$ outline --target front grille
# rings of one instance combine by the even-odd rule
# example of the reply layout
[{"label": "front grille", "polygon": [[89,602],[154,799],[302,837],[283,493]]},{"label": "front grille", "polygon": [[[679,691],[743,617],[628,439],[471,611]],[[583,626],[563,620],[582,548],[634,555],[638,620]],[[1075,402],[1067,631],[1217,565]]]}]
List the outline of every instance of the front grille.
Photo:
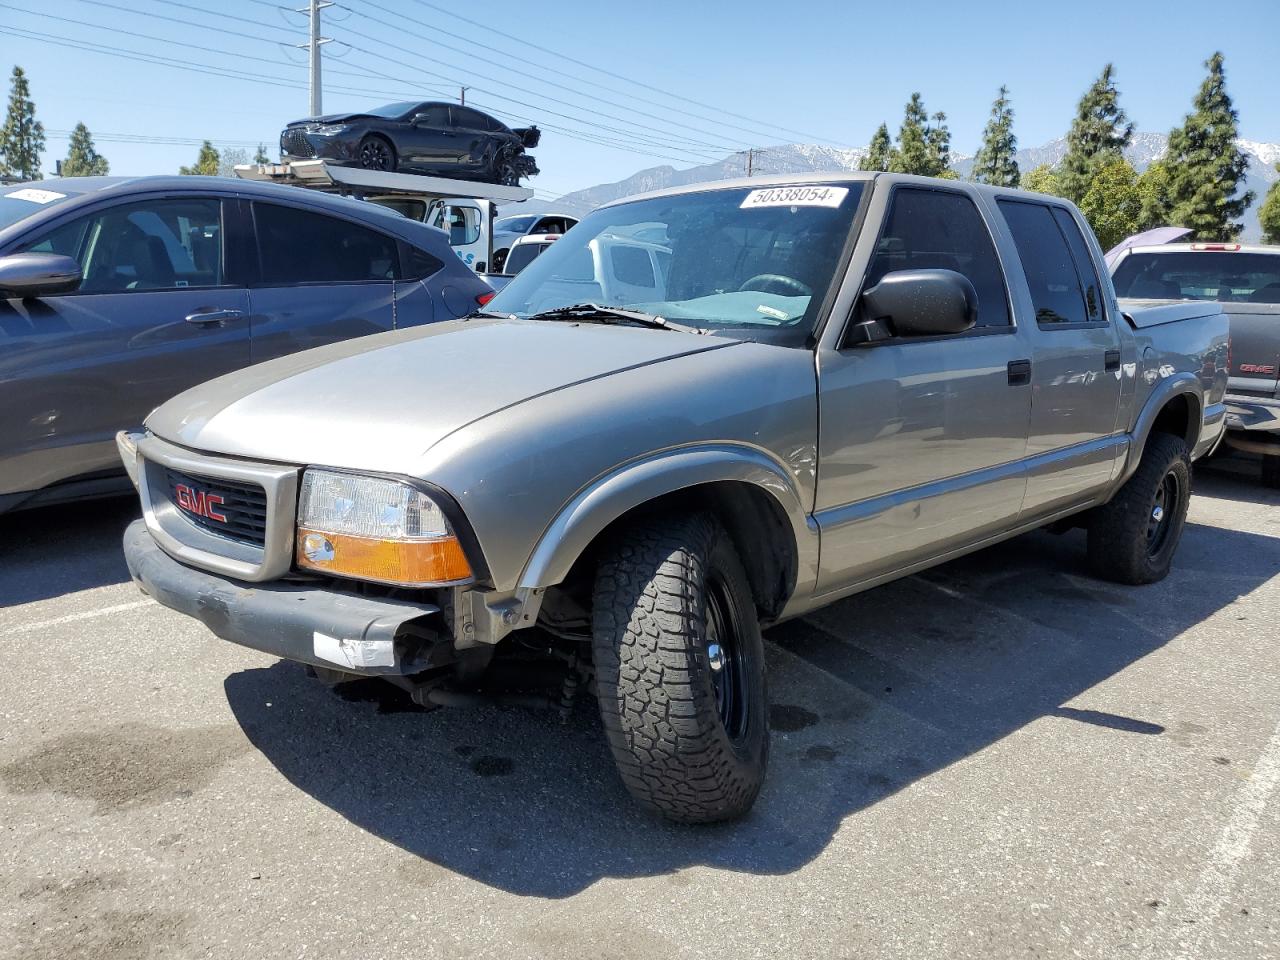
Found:
[{"label": "front grille", "polygon": [[284,153],[291,156],[303,158],[314,158],[314,149],[301,130],[285,130],[281,137],[281,148]]},{"label": "front grille", "polygon": [[[184,518],[204,530],[229,539],[259,547],[264,547],[266,536],[267,504],[266,495],[262,487],[255,484],[228,480],[191,476],[172,469],[165,468],[169,499],[176,505]],[[207,515],[211,513],[225,517],[225,522]],[[210,503],[211,496],[217,499]],[[185,488],[185,493],[178,488]]]}]

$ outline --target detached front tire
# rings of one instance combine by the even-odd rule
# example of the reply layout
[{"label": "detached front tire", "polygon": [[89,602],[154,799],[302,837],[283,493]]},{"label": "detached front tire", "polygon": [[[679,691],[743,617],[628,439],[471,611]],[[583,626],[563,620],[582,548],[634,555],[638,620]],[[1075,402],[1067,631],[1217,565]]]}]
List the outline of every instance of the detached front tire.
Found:
[{"label": "detached front tire", "polygon": [[710,515],[696,514],[670,519],[653,519],[635,524],[614,540],[598,567],[593,596],[593,648],[599,706],[613,755],[629,792],[642,805],[680,823],[706,823],[733,819],[749,811],[763,783],[768,751],[767,697],[762,638],[746,573],[726,530]]},{"label": "detached front tire", "polygon": [[1094,573],[1102,578],[1130,585],[1149,584],[1163,579],[1168,573],[1184,528],[1190,497],[1191,470],[1189,452],[1184,439],[1160,432],[1149,437],[1137,470],[1107,504],[1093,511],[1088,526],[1088,558]]}]

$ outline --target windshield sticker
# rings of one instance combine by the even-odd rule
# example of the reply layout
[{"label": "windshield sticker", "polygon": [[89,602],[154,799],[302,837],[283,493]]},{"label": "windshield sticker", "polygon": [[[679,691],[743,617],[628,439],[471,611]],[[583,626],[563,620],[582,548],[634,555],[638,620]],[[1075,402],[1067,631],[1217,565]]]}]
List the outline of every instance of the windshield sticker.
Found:
[{"label": "windshield sticker", "polygon": [[7,198],[23,200],[39,204],[44,204],[65,198],[65,194],[34,188],[25,188],[3,195]]},{"label": "windshield sticker", "polygon": [[789,186],[783,187],[758,189],[750,192],[740,205],[740,209],[748,209],[772,207],[815,207],[838,208],[848,194],[848,187],[818,186]]},{"label": "windshield sticker", "polygon": [[784,322],[790,319],[790,315],[784,311],[764,304],[756,306],[756,312],[761,314]]}]

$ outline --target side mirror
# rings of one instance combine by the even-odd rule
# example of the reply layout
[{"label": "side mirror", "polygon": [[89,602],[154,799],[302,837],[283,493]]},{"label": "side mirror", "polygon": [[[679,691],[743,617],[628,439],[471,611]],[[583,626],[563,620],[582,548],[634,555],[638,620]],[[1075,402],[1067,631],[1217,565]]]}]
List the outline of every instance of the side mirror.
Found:
[{"label": "side mirror", "polygon": [[46,253],[19,253],[0,257],[0,295],[11,297],[39,297],[76,291],[82,282],[82,273],[78,262],[68,256]]},{"label": "side mirror", "polygon": [[414,126],[426,125],[429,121],[429,114],[425,113],[414,114],[411,120],[411,124]]},{"label": "side mirror", "polygon": [[973,327],[976,321],[978,300],[973,284],[962,274],[947,269],[918,269],[889,272],[873,287],[861,294],[862,320],[852,329],[850,340],[854,343],[870,343],[893,336],[907,337],[944,335],[961,333]]}]

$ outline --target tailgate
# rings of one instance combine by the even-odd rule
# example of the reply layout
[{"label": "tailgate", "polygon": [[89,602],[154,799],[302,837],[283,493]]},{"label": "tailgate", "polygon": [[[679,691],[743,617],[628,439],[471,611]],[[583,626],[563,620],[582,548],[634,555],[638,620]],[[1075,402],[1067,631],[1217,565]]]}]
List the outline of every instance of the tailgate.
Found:
[{"label": "tailgate", "polygon": [[1280,304],[1232,303],[1223,304],[1230,321],[1231,337],[1231,358],[1228,391],[1273,395],[1280,389]]}]

